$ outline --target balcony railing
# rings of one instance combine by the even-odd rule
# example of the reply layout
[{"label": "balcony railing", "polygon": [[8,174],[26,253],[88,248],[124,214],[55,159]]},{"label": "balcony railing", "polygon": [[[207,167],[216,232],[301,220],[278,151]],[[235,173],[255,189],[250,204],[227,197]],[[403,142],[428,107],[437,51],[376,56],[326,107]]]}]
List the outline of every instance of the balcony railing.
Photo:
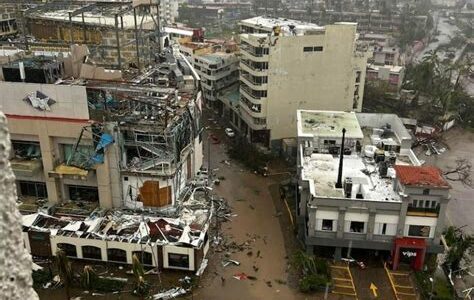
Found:
[{"label": "balcony railing", "polygon": [[242,77],[247,81],[252,84],[256,86],[261,86],[267,83],[258,82],[251,76],[245,74],[241,74]]},{"label": "balcony railing", "polygon": [[[258,51],[257,53],[257,48],[251,46],[245,45],[241,45],[240,48],[241,50],[245,50],[244,51],[252,56],[257,57],[263,57],[267,55],[269,54],[260,53],[262,52]],[[261,49],[263,50],[263,48],[258,48]]]},{"label": "balcony railing", "polygon": [[251,62],[244,59],[243,59],[239,61],[250,69],[256,72],[263,72],[267,70],[267,69],[257,67],[253,65],[252,64]]},{"label": "balcony railing", "polygon": [[244,92],[244,93],[252,98],[252,99],[257,100],[259,100],[263,97],[256,96],[255,94],[250,88],[243,84],[241,84],[240,87]]}]

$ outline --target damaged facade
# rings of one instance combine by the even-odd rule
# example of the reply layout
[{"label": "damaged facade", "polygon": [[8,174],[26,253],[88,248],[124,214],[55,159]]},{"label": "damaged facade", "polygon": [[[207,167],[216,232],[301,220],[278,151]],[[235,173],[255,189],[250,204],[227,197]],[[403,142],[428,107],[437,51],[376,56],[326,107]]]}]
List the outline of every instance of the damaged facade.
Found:
[{"label": "damaged facade", "polygon": [[110,211],[98,210],[84,218],[63,217],[38,213],[23,216],[23,240],[28,251],[35,257],[50,257],[60,248],[64,250],[67,256],[73,258],[127,264],[132,264],[132,256],[136,255],[143,265],[162,269],[176,269],[190,271],[197,271],[203,263],[206,264],[205,257],[209,249],[209,240],[208,235],[210,220],[212,216],[212,202],[208,201],[207,193],[201,188],[188,189],[180,204],[164,212],[149,212],[126,210],[116,210]]},{"label": "damaged facade", "polygon": [[[440,170],[431,166],[422,166],[411,149],[412,138],[397,115],[316,111],[299,110],[298,115],[298,143],[299,197],[297,207],[297,216],[299,227],[299,236],[305,241],[307,249],[311,253],[319,247],[328,247],[334,249],[336,259],[346,255],[343,249],[354,248],[386,251],[391,255],[393,262],[392,268],[396,269],[401,261],[409,263],[414,269],[421,270],[426,253],[440,253],[444,249],[440,243],[440,238],[444,228],[446,209],[450,198],[449,193],[450,186],[443,177]],[[403,256],[408,252],[413,254],[409,257]]]},{"label": "damaged facade", "polygon": [[131,207],[168,207],[178,202],[187,181],[192,178],[202,165],[201,114],[201,94],[199,90],[199,77],[190,64],[179,52],[177,48],[167,48],[156,57],[160,61],[139,75],[123,74],[119,71],[108,70],[81,62],[87,60],[87,47],[74,45],[66,56],[36,57],[25,56],[2,66],[2,74],[0,103],[8,119],[12,140],[11,163],[17,179],[18,193],[22,211],[36,212],[39,208],[48,213],[55,212],[61,214],[86,215],[96,207],[108,208]]},{"label": "damaged facade", "polygon": [[321,26],[310,23],[279,18],[255,17],[240,22],[241,33],[240,38],[240,94],[239,111],[236,116],[232,109],[230,118],[238,121],[233,125],[238,129],[252,142],[276,149],[281,148],[281,140],[285,138],[295,138],[296,126],[296,115],[287,113],[299,109],[319,109],[349,111],[360,111],[362,106],[366,63],[370,53],[364,48],[356,45],[356,23],[337,23],[333,25]]},{"label": "damaged facade", "polygon": [[[22,35],[11,42],[32,51],[47,48],[68,52],[69,46],[77,43],[87,45],[90,51],[89,58],[98,64],[110,68],[125,69],[131,66],[142,68],[154,61],[156,52],[160,49],[160,41],[159,28],[163,25],[158,16],[159,1],[136,1],[105,2],[87,1],[51,2],[26,6],[22,16]],[[171,12],[164,11],[163,17],[170,16]]]},{"label": "damaged facade", "polygon": [[0,104],[7,117],[12,140],[11,165],[16,177],[19,207],[24,215],[24,239],[26,247],[34,256],[47,257],[53,255],[59,247],[66,251],[67,255],[74,258],[116,262],[130,264],[134,253],[148,266],[195,271],[201,266],[208,249],[208,229],[212,208],[206,191],[190,189],[187,185],[202,165],[201,98],[199,76],[175,44],[156,55],[157,62],[149,66],[140,74],[110,70],[87,63],[89,52],[86,46],[73,45],[67,53],[32,56],[15,52],[1,67]]}]

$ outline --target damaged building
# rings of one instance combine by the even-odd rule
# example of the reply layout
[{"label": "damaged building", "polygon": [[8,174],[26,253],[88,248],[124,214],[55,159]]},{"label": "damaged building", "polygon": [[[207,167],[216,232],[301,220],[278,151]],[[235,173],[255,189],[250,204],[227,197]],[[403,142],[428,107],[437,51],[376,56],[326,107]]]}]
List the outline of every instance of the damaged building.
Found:
[{"label": "damaged building", "polygon": [[42,53],[50,56],[13,55],[14,60],[1,66],[0,85],[3,92],[0,96],[0,104],[7,117],[12,141],[11,165],[16,176],[20,208],[25,213],[35,213],[39,211],[49,214],[86,216],[96,208],[155,208],[170,207],[177,203],[188,180],[192,178],[202,165],[201,112],[201,94],[199,90],[199,77],[177,47],[165,48],[157,57],[158,62],[139,74],[110,70],[83,62],[88,60],[87,47],[74,45],[68,53]]},{"label": "damaged building", "polygon": [[23,216],[23,239],[27,250],[35,257],[50,257],[60,248],[71,258],[131,265],[133,254],[141,261],[144,266],[162,269],[175,269],[189,271],[196,271],[207,264],[206,255],[209,249],[209,240],[208,235],[210,220],[212,216],[212,204],[203,188],[189,188],[183,196],[181,204],[165,212],[135,212],[131,210],[117,210],[109,211],[97,210],[89,216],[82,218],[75,218],[37,213]]},{"label": "damaged building", "polygon": [[297,206],[297,216],[300,238],[304,240],[308,252],[319,251],[334,251],[336,259],[349,256],[357,249],[378,251],[386,258],[391,257],[392,268],[396,270],[401,263],[409,264],[415,270],[422,270],[426,255],[430,253],[441,253],[444,249],[440,242],[441,235],[444,229],[450,187],[438,168],[431,166],[423,166],[411,150],[412,138],[400,119],[396,115],[386,114],[378,114],[298,110],[298,150],[299,194]]},{"label": "damaged building", "polygon": [[142,68],[155,61],[155,53],[159,52],[161,38],[159,29],[163,26],[163,20],[171,19],[168,5],[164,10],[160,9],[159,1],[114,1],[107,2],[85,1],[70,1],[64,2],[54,1],[25,7],[22,17],[22,35],[11,42],[20,45],[25,49],[34,51],[46,47],[50,49],[54,48],[67,53],[69,46],[77,43],[87,45],[90,51],[89,59],[93,60],[99,65],[116,69],[125,69],[131,66]]}]

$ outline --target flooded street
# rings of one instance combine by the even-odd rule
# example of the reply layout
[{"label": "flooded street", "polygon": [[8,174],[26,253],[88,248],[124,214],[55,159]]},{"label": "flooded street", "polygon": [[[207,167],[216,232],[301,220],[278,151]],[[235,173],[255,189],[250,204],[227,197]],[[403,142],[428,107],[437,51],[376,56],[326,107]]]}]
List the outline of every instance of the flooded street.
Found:
[{"label": "flooded street", "polygon": [[[222,225],[222,233],[224,237],[230,238],[238,244],[248,241],[251,249],[231,254],[230,258],[241,262],[240,266],[231,265],[224,268],[220,265],[225,253],[218,253],[212,257],[213,263],[207,271],[201,283],[202,288],[197,291],[194,296],[197,299],[247,299],[305,299],[283,283],[287,281],[288,273],[288,260],[278,218],[287,217],[287,213],[283,214],[276,211],[269,192],[269,187],[273,183],[271,179],[253,174],[232,162],[230,166],[219,162],[226,159],[224,145],[211,145],[211,168],[219,168],[218,175],[226,178],[220,184],[213,189],[216,194],[226,199],[236,215],[231,221]],[[238,280],[233,277],[235,273],[243,273],[256,277],[256,280]]]},{"label": "flooded street", "polygon": [[[414,60],[416,62],[421,62],[424,56],[430,51],[438,49],[441,45],[448,44],[451,40],[456,34],[459,29],[456,25],[453,25],[449,23],[448,24],[449,18],[440,16],[438,12],[435,12],[433,16],[434,21],[437,25],[437,29],[440,33],[432,38],[434,39],[421,51],[415,55]],[[459,57],[461,53],[461,49],[458,49],[455,54],[455,61]],[[444,52],[439,52],[440,59],[443,60],[444,58]]]},{"label": "flooded street", "polygon": [[[474,133],[457,128],[454,128],[443,134],[444,140],[450,148],[440,155],[425,156],[423,151],[416,155],[421,159],[426,160],[426,164],[432,164],[444,170],[448,168],[456,165],[456,159],[466,158],[474,165],[474,157],[472,154],[474,151]],[[471,200],[474,199],[474,189],[463,185],[461,182],[450,181],[452,188],[450,191],[451,195],[451,199],[448,205],[447,218],[447,225],[452,225],[462,227],[467,233],[474,234],[474,202]],[[471,169],[471,178],[474,175]]]}]

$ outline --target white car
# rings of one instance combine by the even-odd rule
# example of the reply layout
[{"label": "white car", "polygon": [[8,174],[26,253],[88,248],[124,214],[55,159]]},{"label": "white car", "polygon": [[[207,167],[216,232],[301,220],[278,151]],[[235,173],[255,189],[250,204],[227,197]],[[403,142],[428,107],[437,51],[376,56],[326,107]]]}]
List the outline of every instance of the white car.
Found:
[{"label": "white car", "polygon": [[225,129],[225,134],[229,137],[233,137],[235,136],[235,132],[232,130],[234,129],[228,128]]}]

